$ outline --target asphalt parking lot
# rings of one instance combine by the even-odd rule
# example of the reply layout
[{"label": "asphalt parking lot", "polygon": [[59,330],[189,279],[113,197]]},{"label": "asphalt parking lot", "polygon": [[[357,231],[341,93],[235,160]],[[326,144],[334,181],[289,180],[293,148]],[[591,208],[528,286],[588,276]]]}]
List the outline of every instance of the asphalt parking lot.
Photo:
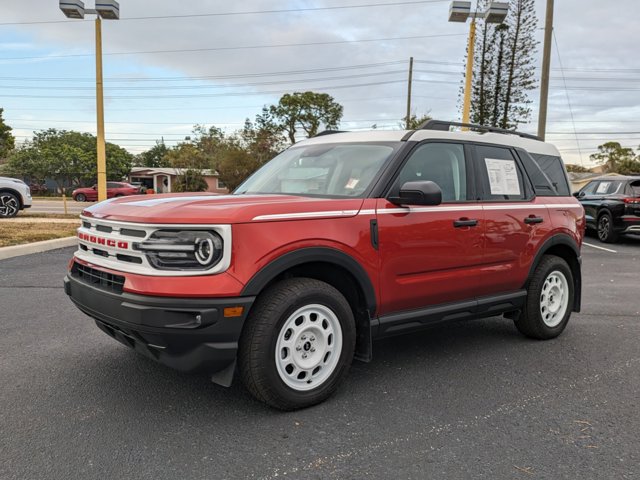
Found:
[{"label": "asphalt parking lot", "polygon": [[493,318],[440,326],[419,334],[377,342],[371,364],[355,363],[345,384],[335,397],[321,405],[293,413],[280,413],[255,402],[238,383],[228,390],[210,383],[205,376],[180,374],[141,357],[105,335],[67,299],[60,285],[72,248],[0,261],[0,479],[139,479],[333,478],[338,479],[511,478],[583,479],[640,478],[640,400],[640,239],[628,239],[620,245],[603,245],[591,236],[583,250],[583,313],[574,314],[566,332],[554,341],[540,342],[522,338],[508,320]]}]

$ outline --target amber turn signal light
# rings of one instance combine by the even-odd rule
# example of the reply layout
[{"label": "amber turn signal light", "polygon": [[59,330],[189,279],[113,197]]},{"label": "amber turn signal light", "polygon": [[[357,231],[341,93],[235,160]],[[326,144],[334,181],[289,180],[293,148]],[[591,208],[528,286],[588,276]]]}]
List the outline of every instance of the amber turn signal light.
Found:
[{"label": "amber turn signal light", "polygon": [[242,316],[245,307],[239,306],[236,307],[228,307],[224,308],[224,317],[238,317]]}]

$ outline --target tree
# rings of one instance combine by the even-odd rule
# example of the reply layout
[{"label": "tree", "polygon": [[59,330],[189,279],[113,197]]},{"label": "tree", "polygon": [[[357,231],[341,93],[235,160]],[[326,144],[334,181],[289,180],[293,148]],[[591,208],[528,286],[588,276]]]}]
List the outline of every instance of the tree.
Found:
[{"label": "tree", "polygon": [[580,165],[572,164],[567,164],[565,165],[567,172],[576,173],[588,173],[589,169]]},{"label": "tree", "polygon": [[617,142],[608,142],[598,146],[598,153],[593,154],[590,156],[591,160],[605,167],[605,172],[610,173],[619,173],[619,166],[623,164],[627,167],[634,164],[632,162],[636,161],[636,157],[632,149],[623,147]]},{"label": "tree", "polygon": [[150,149],[137,155],[134,160],[136,166],[152,168],[163,168],[172,166],[165,158],[169,149],[165,144],[163,138],[159,141],[156,141],[156,144]]},{"label": "tree", "polygon": [[618,162],[617,169],[616,173],[623,175],[640,175],[640,161],[637,157],[634,159],[623,159]]},{"label": "tree", "polygon": [[[529,92],[535,88],[535,57],[538,43],[535,38],[537,27],[537,18],[535,14],[535,0],[510,0],[508,16],[503,24],[494,25],[481,22],[476,39],[474,61],[474,75],[472,87],[471,119],[473,123],[504,128],[516,128],[518,124],[528,122],[531,114]],[[484,0],[479,5],[480,10],[486,8],[488,2]]]},{"label": "tree", "polygon": [[8,157],[9,153],[14,149],[15,145],[15,139],[12,133],[12,128],[6,124],[2,117],[4,109],[0,108],[0,162]]},{"label": "tree", "polygon": [[246,150],[238,145],[226,150],[222,156],[217,166],[219,177],[224,183],[231,192],[250,175],[261,166],[260,162]]},{"label": "tree", "polygon": [[175,168],[196,169],[208,169],[212,167],[210,161],[198,146],[199,145],[189,142],[181,142],[174,147],[168,150],[163,160],[168,164]]},{"label": "tree", "polygon": [[287,135],[292,145],[296,142],[295,137],[298,129],[302,129],[309,137],[316,135],[322,125],[326,129],[336,129],[343,114],[343,107],[334,101],[333,97],[327,94],[308,91],[303,93],[299,92],[283,95],[280,99],[278,105],[270,106],[269,113]]},{"label": "tree", "polygon": [[199,192],[208,190],[208,185],[203,176],[201,170],[191,169],[187,169],[178,175],[174,184],[174,190],[177,192]]},{"label": "tree", "polygon": [[[51,178],[56,182],[59,189],[69,186],[95,183],[97,176],[97,169],[96,138],[92,134],[61,130],[51,129],[33,133],[34,137],[11,155],[7,165],[9,170],[15,174],[42,180],[46,178]],[[108,179],[115,180],[120,180],[130,172],[133,156],[121,147],[111,143],[106,143],[106,163]]]},{"label": "tree", "polygon": [[399,125],[402,129],[414,130],[417,129],[425,122],[432,119],[432,117],[426,114],[419,117],[418,118],[416,114],[412,114],[407,125],[406,116],[403,120]]}]

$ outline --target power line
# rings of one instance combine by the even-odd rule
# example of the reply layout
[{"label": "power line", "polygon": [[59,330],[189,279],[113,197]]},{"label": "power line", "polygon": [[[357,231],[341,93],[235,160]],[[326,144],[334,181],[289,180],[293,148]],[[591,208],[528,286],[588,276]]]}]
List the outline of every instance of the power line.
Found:
[{"label": "power line", "polygon": [[[320,46],[346,44],[365,43],[388,41],[400,41],[433,38],[464,36],[466,34],[436,34],[433,35],[394,37],[354,40],[344,40],[317,42],[296,43],[282,44],[258,45],[215,47],[191,49],[158,50],[104,53],[103,56],[116,56],[135,55],[184,53],[189,53],[217,51],[229,51],[259,49],[310,46]],[[42,56],[16,57],[0,57],[0,61],[13,60],[49,59],[60,58],[72,58],[93,57],[94,53],[88,53],[84,54],[65,54]]]},{"label": "power line", "polygon": [[[285,80],[277,80],[262,82],[240,83],[236,83],[229,85],[220,84],[163,86],[128,86],[106,87],[105,91],[126,90],[124,91],[137,90],[141,90],[145,91],[154,90],[182,90],[205,89],[218,89],[234,87],[246,87],[300,83],[305,83],[319,81],[328,81],[349,79],[398,74],[404,74],[405,70],[388,71],[367,73],[349,75]],[[12,85],[0,85],[0,89],[25,90],[95,90],[95,87],[83,86],[34,86]]]},{"label": "power line", "polygon": [[[389,3],[376,3],[353,5],[334,6],[326,7],[314,7],[290,9],[264,10],[245,11],[235,12],[226,12],[191,14],[147,16],[131,17],[120,18],[119,21],[131,21],[148,20],[211,17],[237,16],[263,14],[299,13],[306,12],[336,10],[384,7],[440,3],[448,2],[450,0],[416,0],[412,1],[408,1]],[[52,21],[9,22],[0,23],[0,26],[21,25],[33,25],[48,24],[67,23],[69,20],[54,20]],[[89,20],[84,21],[89,23]]]},{"label": "power line", "polygon": [[[213,80],[235,79],[239,78],[293,75],[300,75],[335,71],[372,68],[405,64],[405,60],[394,61],[334,67],[326,67],[302,70],[294,70],[275,72],[254,72],[226,75],[210,75],[186,77],[187,76],[173,77],[107,77],[103,80],[110,82],[159,81]],[[0,80],[55,81],[78,81],[95,82],[95,77],[42,77],[0,77]]]},{"label": "power line", "polygon": [[565,92],[571,120],[572,122],[575,139],[581,165],[583,162],[582,153],[580,149],[580,142],[577,131],[574,119],[574,115],[566,82],[562,68],[562,62],[558,45],[557,38],[555,34],[555,30],[552,30],[551,33],[555,46],[561,73],[563,79]]},{"label": "power line", "polygon": [[[186,95],[161,95],[141,96],[137,95],[129,96],[105,96],[105,99],[121,100],[124,99],[147,99],[170,98],[204,98],[234,96],[261,95],[278,95],[284,92],[280,90],[278,91],[248,92],[231,92],[208,94]],[[357,84],[343,85],[311,88],[312,91],[317,91],[374,86],[401,83],[405,82],[402,80],[393,80],[391,81],[386,81]],[[94,99],[94,96],[86,96],[74,95],[70,96],[60,95],[25,95],[20,94],[16,95],[0,95],[0,98],[13,98],[52,99],[60,98],[63,99]]]}]

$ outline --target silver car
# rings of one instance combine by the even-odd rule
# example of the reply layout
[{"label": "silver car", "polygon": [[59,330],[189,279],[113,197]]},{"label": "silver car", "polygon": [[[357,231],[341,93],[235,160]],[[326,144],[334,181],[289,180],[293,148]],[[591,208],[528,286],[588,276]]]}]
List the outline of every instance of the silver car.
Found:
[{"label": "silver car", "polygon": [[31,207],[32,201],[30,189],[22,180],[4,177],[0,177],[0,218],[10,218],[16,216],[20,210]]}]

